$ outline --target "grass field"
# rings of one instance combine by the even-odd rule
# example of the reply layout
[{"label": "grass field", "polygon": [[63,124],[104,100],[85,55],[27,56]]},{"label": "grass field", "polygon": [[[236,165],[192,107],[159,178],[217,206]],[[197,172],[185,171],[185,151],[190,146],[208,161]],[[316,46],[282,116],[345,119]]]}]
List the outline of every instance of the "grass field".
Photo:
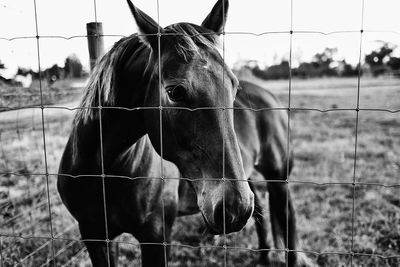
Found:
[{"label": "grass field", "polygon": [[[400,113],[374,110],[379,109],[400,110],[400,80],[388,78],[375,79],[362,77],[360,95],[360,109],[357,128],[357,78],[340,79],[293,80],[290,104],[293,109],[290,114],[292,146],[295,152],[295,166],[289,181],[297,216],[301,249],[319,266],[350,266],[352,248],[354,253],[353,266],[400,266],[400,252],[400,186],[400,155]],[[30,115],[13,119],[2,120],[6,113],[0,113],[0,199],[1,263],[5,266],[13,266],[20,262],[20,266],[40,266],[52,257],[50,246],[54,245],[58,265],[86,266],[90,263],[81,243],[69,239],[79,237],[76,225],[59,200],[55,187],[56,176],[59,160],[68,135],[73,111],[61,110],[56,113],[44,110],[46,147],[46,157],[49,174],[46,178],[44,150],[40,108]],[[198,215],[179,218],[174,227],[170,266],[223,266],[224,256],[224,237],[204,234],[202,219]],[[241,232],[227,236],[227,266],[256,266],[258,257],[257,248],[257,238],[252,220]],[[119,245],[119,261],[121,266],[131,266],[140,262],[140,251],[135,240],[128,235],[119,237],[119,241],[128,242]],[[287,108],[288,102],[288,81],[270,81],[260,83],[275,93]],[[47,202],[51,200],[51,224]],[[269,218],[267,202],[265,198],[265,216]],[[52,243],[50,237],[51,232],[58,238]],[[357,136],[357,156],[355,161],[355,152],[356,132]],[[381,255],[389,258],[384,258],[372,255]],[[277,259],[276,266],[282,265]],[[353,186],[353,177],[357,183]]]},{"label": "grass field", "polygon": [[[24,88],[16,86],[11,86],[0,83],[0,91],[1,95],[0,100],[0,111],[3,111],[11,109],[16,109],[26,107],[37,107],[42,104],[47,105],[67,103],[72,101],[80,96],[82,91],[79,85],[83,83],[85,79],[75,79],[73,80],[68,79],[56,81],[54,84],[49,85],[44,79],[40,84],[38,80],[34,80],[29,88]],[[42,93],[42,99],[40,98]]]}]

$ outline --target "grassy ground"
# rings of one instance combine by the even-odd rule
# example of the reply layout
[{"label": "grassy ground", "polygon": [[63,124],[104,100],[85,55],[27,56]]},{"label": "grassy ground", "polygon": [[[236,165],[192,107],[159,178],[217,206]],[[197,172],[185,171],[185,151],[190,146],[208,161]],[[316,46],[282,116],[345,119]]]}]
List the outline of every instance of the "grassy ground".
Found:
[{"label": "grassy ground", "polygon": [[[70,86],[76,83],[82,83],[84,80],[60,80],[50,85],[44,80],[40,83],[35,79],[29,88],[24,88],[16,86],[9,86],[4,84],[0,84],[0,92],[1,96],[0,101],[0,111],[34,106],[47,105],[65,103],[70,102],[80,96],[82,92],[81,87]],[[41,92],[42,94],[42,102],[41,99]],[[41,87],[42,92],[39,91]]]},{"label": "grassy ground", "polygon": [[[350,266],[351,257],[347,253],[352,250],[358,254],[353,258],[353,266],[399,266],[400,258],[383,259],[377,256],[369,256],[363,254],[376,254],[388,257],[400,254],[400,187],[390,186],[399,184],[400,170],[400,114],[383,111],[361,110],[357,125],[357,111],[341,109],[356,109],[357,79],[342,79],[294,80],[292,86],[291,107],[301,108],[291,112],[292,145],[295,152],[295,163],[290,184],[297,216],[301,249],[325,254],[307,254],[318,266]],[[55,174],[68,133],[73,112],[65,110],[56,115],[45,115],[46,139],[46,158],[48,166],[49,195],[47,195],[42,133],[40,113],[34,113],[35,119],[17,122],[8,120],[7,125],[1,125],[0,146],[0,195],[1,253],[3,266],[12,266],[21,261],[23,266],[41,266],[51,255],[50,232],[65,239],[53,242],[57,255],[57,264],[61,265],[70,261],[71,265],[89,266],[87,254],[79,252],[83,244],[67,239],[80,237],[73,220],[59,201],[55,188]],[[178,218],[174,228],[170,266],[223,266],[225,254],[223,237],[204,234],[202,220],[198,215]],[[400,110],[400,81],[393,79],[373,79],[363,78],[361,82],[360,107],[367,109],[381,108],[393,110]],[[256,266],[259,254],[250,249],[257,249],[257,238],[252,220],[240,233],[228,235],[226,242],[229,248],[226,252],[227,266]],[[140,252],[134,239],[124,235],[118,240],[131,243],[120,244],[120,266],[126,266],[139,263]],[[261,83],[278,95],[285,107],[288,103],[288,81],[272,81]],[[46,200],[51,199],[51,229],[49,212]],[[265,218],[269,218],[267,202],[265,198]],[[355,135],[357,131],[357,156],[355,161]],[[304,109],[335,109],[328,112]],[[359,183],[353,188],[353,178]],[[24,238],[30,236],[39,237],[32,239]]]}]

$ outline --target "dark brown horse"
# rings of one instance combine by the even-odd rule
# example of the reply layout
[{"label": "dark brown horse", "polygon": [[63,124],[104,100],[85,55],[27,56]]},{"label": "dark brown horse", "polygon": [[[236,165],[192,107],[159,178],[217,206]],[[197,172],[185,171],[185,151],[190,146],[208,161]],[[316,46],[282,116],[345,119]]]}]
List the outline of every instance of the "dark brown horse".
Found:
[{"label": "dark brown horse", "polygon": [[[73,127],[60,164],[58,180],[58,190],[65,205],[78,222],[80,231],[94,266],[113,266],[114,262],[110,247],[110,241],[123,232],[130,233],[138,239],[141,245],[143,266],[164,266],[167,257],[171,228],[176,216],[201,212],[210,232],[214,234],[230,233],[241,230],[253,213],[256,221],[260,249],[268,249],[262,210],[247,181],[257,171],[269,180],[285,180],[292,161],[287,149],[287,113],[281,110],[254,112],[247,108],[278,108],[278,101],[265,90],[251,83],[239,82],[224,62],[218,50],[219,34],[223,29],[229,2],[219,0],[201,26],[185,23],[179,23],[163,28],[128,1],[130,7],[139,29],[139,33],[120,40],[102,59],[92,74],[79,110],[76,114]],[[281,237],[289,250],[296,250],[296,237],[295,216],[286,183],[272,182],[268,184],[272,228],[275,242]],[[297,258],[296,253],[289,253],[289,266],[296,266]],[[261,256],[263,263],[269,261],[265,250]]]}]

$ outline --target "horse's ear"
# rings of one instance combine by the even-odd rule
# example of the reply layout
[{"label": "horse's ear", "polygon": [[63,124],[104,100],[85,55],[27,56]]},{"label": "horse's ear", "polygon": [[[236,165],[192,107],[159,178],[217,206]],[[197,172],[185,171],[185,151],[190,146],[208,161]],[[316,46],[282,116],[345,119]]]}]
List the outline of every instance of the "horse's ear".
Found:
[{"label": "horse's ear", "polygon": [[150,46],[151,48],[156,49],[158,46],[158,39],[157,35],[158,33],[162,33],[164,32],[163,28],[159,26],[157,22],[155,22],[152,18],[135,6],[133,4],[130,0],[127,0],[127,2],[136,22],[138,27],[140,39],[146,44]]},{"label": "horse's ear", "polygon": [[215,32],[220,34],[223,30],[225,25],[228,10],[229,2],[228,0],[218,0],[218,1],[214,6],[212,10],[202,23],[201,26],[202,26]]}]

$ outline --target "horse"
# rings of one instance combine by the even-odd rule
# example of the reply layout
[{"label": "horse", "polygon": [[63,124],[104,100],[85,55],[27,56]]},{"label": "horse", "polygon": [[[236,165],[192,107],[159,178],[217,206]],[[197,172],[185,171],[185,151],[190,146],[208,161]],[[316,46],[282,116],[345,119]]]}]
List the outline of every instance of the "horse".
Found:
[{"label": "horse", "polygon": [[[213,234],[225,234],[240,231],[252,215],[255,219],[258,236],[261,261],[268,265],[268,248],[264,217],[256,188],[249,182],[257,172],[269,180],[284,181],[292,165],[292,152],[287,149],[287,112],[283,110],[264,112],[254,112],[250,108],[276,108],[280,105],[277,99],[265,89],[248,82],[239,81],[225,63],[219,51],[221,35],[227,16],[228,0],[219,0],[201,25],[178,23],[163,28],[128,0],[128,5],[138,27],[138,33],[120,39],[102,58],[91,75],[79,108],[74,117],[72,129],[61,159],[57,183],[58,192],[65,206],[78,223],[81,236],[94,266],[115,266],[115,259],[111,247],[112,240],[122,233],[130,233],[139,241],[142,254],[142,266],[164,266],[168,258],[171,229],[176,217],[200,212],[209,232]],[[295,214],[286,182],[269,182],[268,186],[272,231],[275,242],[282,238],[288,251],[288,266],[297,265]]]}]

